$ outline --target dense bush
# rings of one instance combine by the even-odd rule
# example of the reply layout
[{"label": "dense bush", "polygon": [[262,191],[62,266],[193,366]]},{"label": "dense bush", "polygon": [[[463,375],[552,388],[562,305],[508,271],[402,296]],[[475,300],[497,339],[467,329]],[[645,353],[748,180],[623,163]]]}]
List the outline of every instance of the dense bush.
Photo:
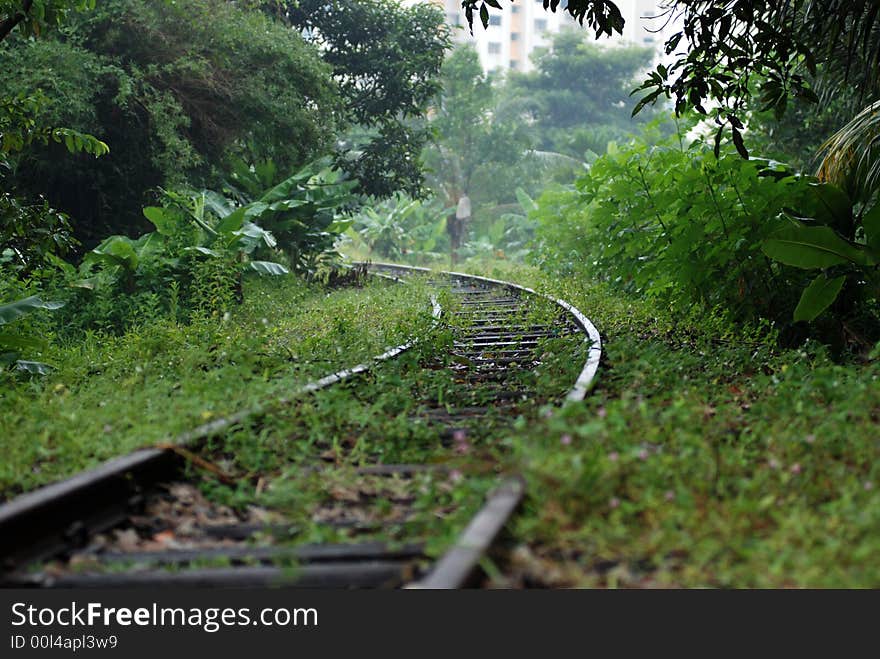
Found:
[{"label": "dense bush", "polygon": [[30,149],[17,158],[9,182],[25,196],[45,195],[50,203],[73,216],[77,234],[88,248],[110,233],[137,233],[150,229],[139,212],[155,186],[204,185],[232,153],[252,159],[272,158],[285,170],[302,164],[326,149],[334,132],[340,100],[329,69],[296,32],[256,11],[246,10],[232,3],[203,0],[109,0],[53,36],[37,40],[9,39],[0,53],[0,98],[41,89],[45,98],[35,118],[40,125],[61,125],[96,135],[111,145],[111,153],[102,159],[59,157],[60,144]]},{"label": "dense bush", "polygon": [[767,318],[789,323],[801,292],[810,278],[803,270],[786,267],[770,260],[762,251],[762,243],[785,224],[780,215],[784,208],[805,209],[821,206],[824,187],[811,178],[792,174],[784,164],[759,159],[745,160],[734,152],[724,150],[716,160],[712,145],[698,139],[686,147],[677,142],[652,146],[640,139],[623,146],[612,146],[571,189],[559,188],[544,193],[533,216],[540,221],[538,263],[557,271],[587,273],[594,279],[605,279],[626,290],[683,308],[696,303],[721,309],[735,319]]},{"label": "dense bush", "polygon": [[366,204],[353,219],[353,228],[369,250],[369,255],[381,258],[415,260],[419,262],[429,262],[441,258],[448,249],[449,241],[446,232],[446,216],[452,209],[446,208],[436,199],[426,200],[415,200],[402,193],[387,200]]}]

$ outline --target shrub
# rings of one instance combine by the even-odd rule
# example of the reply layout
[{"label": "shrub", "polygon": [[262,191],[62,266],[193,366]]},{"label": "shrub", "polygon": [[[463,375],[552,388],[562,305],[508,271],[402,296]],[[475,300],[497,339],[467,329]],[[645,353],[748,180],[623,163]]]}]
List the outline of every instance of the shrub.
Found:
[{"label": "shrub", "polygon": [[668,142],[653,146],[636,139],[623,147],[612,146],[572,188],[558,188],[545,192],[532,216],[539,221],[537,236],[540,247],[535,258],[540,264],[558,271],[588,273],[591,278],[607,280],[628,291],[683,308],[697,303],[719,308],[735,319],[767,318],[788,321],[806,280],[804,272],[774,264],[761,252],[761,242],[779,228],[778,216],[784,207],[801,205],[812,193],[813,179],[792,174],[783,164],[760,159],[744,160],[733,151],[724,151],[716,159],[710,145],[698,139],[688,146]]}]

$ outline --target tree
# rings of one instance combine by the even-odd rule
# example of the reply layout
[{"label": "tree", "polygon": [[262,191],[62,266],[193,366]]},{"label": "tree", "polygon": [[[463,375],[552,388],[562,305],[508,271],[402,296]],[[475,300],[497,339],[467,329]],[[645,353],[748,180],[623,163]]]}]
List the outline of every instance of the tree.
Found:
[{"label": "tree", "polygon": [[24,33],[39,36],[47,26],[60,24],[71,10],[95,9],[95,0],[0,0],[0,42],[8,37],[17,26]]},{"label": "tree", "polygon": [[[880,72],[880,5],[875,2],[852,2],[845,0],[668,0],[664,17],[682,27],[666,40],[665,53],[675,58],[672,64],[658,64],[640,88],[647,93],[634,107],[634,114],[660,97],[672,98],[678,115],[692,108],[717,123],[716,152],[726,129],[730,128],[733,142],[741,155],[748,156],[742,133],[756,93],[763,107],[781,117],[792,100],[819,101],[812,84],[820,71],[833,80],[859,76],[867,87],[876,90]],[[595,31],[596,38],[622,32],[624,21],[616,4],[609,0],[568,0],[563,9]],[[484,26],[488,25],[488,6],[501,8],[497,0],[462,0],[470,24],[477,11]],[[559,0],[544,0],[544,8],[554,11],[560,6]],[[853,66],[865,62],[867,67]]]},{"label": "tree", "polygon": [[505,100],[500,111],[504,115],[517,115],[528,123],[536,134],[538,149],[563,153],[582,160],[587,149],[602,154],[608,141],[621,138],[630,133],[635,125],[629,112],[630,95],[638,74],[650,66],[653,50],[635,47],[603,50],[587,42],[583,34],[573,31],[564,31],[553,36],[549,47],[534,56],[535,70],[528,72],[511,72],[503,91]]},{"label": "tree", "polygon": [[40,87],[46,99],[36,115],[40,125],[65,125],[99,135],[114,147],[111,155],[98,161],[59,160],[54,147],[32,148],[17,158],[9,181],[25,196],[45,195],[53,205],[71,214],[78,237],[88,248],[110,233],[134,234],[150,229],[140,211],[156,186],[207,185],[221,178],[225,160],[237,155],[252,161],[273,159],[280,170],[291,170],[326,152],[342,118],[340,98],[329,68],[298,34],[257,11],[208,0],[105,0],[98,10],[71,22],[69,28],[41,40],[12,39],[0,54],[0,67],[6,73],[0,81],[0,96],[14,97]]},{"label": "tree", "polygon": [[445,52],[449,45],[449,33],[441,10],[427,2],[404,7],[391,0],[352,0],[346,1],[301,0],[266,3],[267,10],[302,32],[317,46],[322,57],[331,67],[345,100],[345,119],[354,126],[340,146],[336,163],[360,180],[360,192],[384,198],[400,189],[417,196],[421,191],[422,178],[420,154],[429,134],[422,118],[429,103],[439,90],[439,74]]},{"label": "tree", "polygon": [[[442,72],[443,91],[434,104],[431,126],[436,132],[435,142],[426,149],[425,159],[429,169],[429,182],[447,207],[457,208],[461,199],[467,197],[471,201],[474,215],[480,205],[494,205],[504,199],[514,199],[513,194],[523,175],[522,167],[532,144],[523,122],[500,120],[495,111],[497,99],[491,78],[483,73],[476,50],[469,46],[461,46],[451,53],[444,64]],[[447,223],[454,260],[457,242],[464,230],[452,215]]]}]

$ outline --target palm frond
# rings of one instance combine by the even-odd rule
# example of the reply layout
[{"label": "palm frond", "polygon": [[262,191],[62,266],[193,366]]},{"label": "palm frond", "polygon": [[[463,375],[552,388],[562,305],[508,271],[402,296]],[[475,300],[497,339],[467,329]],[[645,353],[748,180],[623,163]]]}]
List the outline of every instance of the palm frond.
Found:
[{"label": "palm frond", "polygon": [[565,167],[571,167],[584,169],[588,167],[587,163],[577,158],[562,153],[550,151],[538,150],[533,150],[525,151],[525,155],[533,159],[540,165],[545,168],[550,169]]},{"label": "palm frond", "polygon": [[833,183],[846,190],[859,199],[865,200],[875,191],[880,183],[880,113],[880,100],[871,103],[825,142],[819,152],[821,159],[817,174],[820,180]]}]

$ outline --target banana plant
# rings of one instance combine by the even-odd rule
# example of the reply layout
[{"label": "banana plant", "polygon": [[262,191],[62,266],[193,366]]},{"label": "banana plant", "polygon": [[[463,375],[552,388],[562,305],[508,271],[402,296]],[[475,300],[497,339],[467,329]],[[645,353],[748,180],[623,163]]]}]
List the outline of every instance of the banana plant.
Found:
[{"label": "banana plant", "polygon": [[144,215],[156,228],[156,236],[161,239],[174,237],[179,233],[180,216],[177,209],[183,209],[186,219],[192,222],[198,230],[197,244],[184,247],[185,251],[194,251],[210,257],[219,257],[224,253],[239,253],[245,267],[260,274],[277,275],[289,274],[289,270],[282,264],[271,261],[260,261],[249,258],[260,246],[273,250],[278,244],[273,234],[251,221],[255,214],[242,209],[236,209],[225,199],[216,193],[208,191],[187,195],[166,191],[165,196],[173,202],[173,207],[148,207],[143,210]]},{"label": "banana plant", "polygon": [[781,215],[782,226],[762,243],[762,250],[769,257],[781,263],[803,269],[820,271],[803,292],[794,313],[794,321],[813,321],[836,300],[848,279],[864,282],[880,293],[880,202],[867,210],[854,213],[854,204],[843,190],[829,183],[815,183],[810,186],[811,196],[803,200],[807,209],[789,210]]},{"label": "banana plant", "polygon": [[438,203],[414,200],[405,194],[400,193],[384,201],[365,206],[353,219],[353,228],[371,251],[384,257],[395,258],[405,254],[414,253],[424,256],[434,256],[439,243],[445,235],[446,215],[453,209],[445,208]]},{"label": "banana plant", "polygon": [[344,174],[331,166],[329,159],[321,159],[306,166],[279,182],[274,164],[269,162],[258,165],[247,165],[239,161],[225,188],[225,194],[205,191],[206,202],[213,213],[230,225],[258,222],[276,238],[278,247],[288,256],[296,270],[309,272],[313,269],[315,260],[333,252],[337,237],[352,224],[347,212],[357,201],[352,191],[357,184],[357,180],[346,180]]},{"label": "banana plant", "polygon": [[45,349],[46,345],[45,341],[37,337],[20,333],[11,333],[6,330],[5,326],[40,309],[53,310],[64,306],[63,302],[44,301],[37,296],[30,296],[7,304],[0,305],[0,363],[5,367],[14,364],[16,369],[25,372],[43,375],[49,372],[51,367],[41,362],[19,359],[26,353]]}]

